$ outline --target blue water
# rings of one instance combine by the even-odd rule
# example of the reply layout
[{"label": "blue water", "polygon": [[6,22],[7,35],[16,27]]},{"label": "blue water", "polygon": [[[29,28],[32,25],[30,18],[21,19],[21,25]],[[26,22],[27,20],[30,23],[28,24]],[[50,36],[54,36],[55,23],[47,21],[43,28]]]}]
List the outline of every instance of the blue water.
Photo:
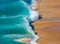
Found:
[{"label": "blue water", "polygon": [[31,14],[30,15],[30,11],[27,4],[24,3],[26,3],[31,4],[31,0],[27,1],[29,0],[23,0],[26,2],[24,2],[20,0],[0,0],[0,44],[27,44],[23,42],[18,42],[14,41],[15,39],[28,38],[34,38],[35,37],[35,33],[34,32],[29,24],[30,21],[29,18]]},{"label": "blue water", "polygon": [[25,2],[29,5],[33,4],[32,3],[32,0],[22,0]]}]

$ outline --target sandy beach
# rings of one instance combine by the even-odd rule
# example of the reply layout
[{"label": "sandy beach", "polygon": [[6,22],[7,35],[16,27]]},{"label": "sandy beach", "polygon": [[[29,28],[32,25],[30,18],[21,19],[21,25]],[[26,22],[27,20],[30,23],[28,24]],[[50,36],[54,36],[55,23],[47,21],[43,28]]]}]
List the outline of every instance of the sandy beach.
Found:
[{"label": "sandy beach", "polygon": [[34,23],[32,24],[35,26],[35,30],[38,34],[40,37],[39,41],[38,39],[38,44],[60,44],[60,0],[39,0],[37,1],[39,5],[39,9],[38,10],[40,14],[42,17],[42,19],[40,19]]}]

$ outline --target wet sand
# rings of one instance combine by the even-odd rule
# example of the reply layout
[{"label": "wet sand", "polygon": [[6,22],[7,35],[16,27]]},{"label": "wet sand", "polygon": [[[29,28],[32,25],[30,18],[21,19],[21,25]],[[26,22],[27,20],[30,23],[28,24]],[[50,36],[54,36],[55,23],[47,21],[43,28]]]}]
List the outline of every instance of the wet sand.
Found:
[{"label": "wet sand", "polygon": [[36,30],[35,31],[39,33],[37,34],[41,37],[40,38],[38,42],[38,44],[60,44],[60,0],[38,0],[39,8],[39,10],[38,10],[40,14],[42,17],[43,18],[37,21],[38,22],[33,23],[35,27]]}]

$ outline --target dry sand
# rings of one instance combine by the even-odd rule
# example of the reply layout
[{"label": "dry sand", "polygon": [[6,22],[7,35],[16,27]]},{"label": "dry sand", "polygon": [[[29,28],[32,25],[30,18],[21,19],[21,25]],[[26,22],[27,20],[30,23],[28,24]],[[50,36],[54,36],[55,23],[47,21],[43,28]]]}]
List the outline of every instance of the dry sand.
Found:
[{"label": "dry sand", "polygon": [[42,19],[37,21],[38,22],[33,23],[35,27],[36,31],[36,33],[37,31],[39,36],[40,36],[39,42],[38,40],[38,44],[60,44],[60,0],[38,0],[39,8],[38,12],[39,10],[39,12],[42,17]]}]

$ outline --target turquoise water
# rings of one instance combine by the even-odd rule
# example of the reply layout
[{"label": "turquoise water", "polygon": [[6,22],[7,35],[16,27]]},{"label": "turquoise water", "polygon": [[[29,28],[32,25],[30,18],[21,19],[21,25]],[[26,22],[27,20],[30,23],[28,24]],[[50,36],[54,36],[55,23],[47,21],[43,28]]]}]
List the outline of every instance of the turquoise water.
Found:
[{"label": "turquoise water", "polygon": [[22,0],[25,2],[29,5],[33,4],[32,3],[32,0]]},{"label": "turquoise water", "polygon": [[[28,38],[32,38],[32,40],[35,36],[35,34],[32,29],[30,25],[29,24],[30,19],[29,21],[30,12],[27,5],[22,1],[20,0],[0,0],[0,44],[28,44],[23,42],[18,42],[14,41],[15,39]],[[29,1],[28,2],[29,4]]]}]

